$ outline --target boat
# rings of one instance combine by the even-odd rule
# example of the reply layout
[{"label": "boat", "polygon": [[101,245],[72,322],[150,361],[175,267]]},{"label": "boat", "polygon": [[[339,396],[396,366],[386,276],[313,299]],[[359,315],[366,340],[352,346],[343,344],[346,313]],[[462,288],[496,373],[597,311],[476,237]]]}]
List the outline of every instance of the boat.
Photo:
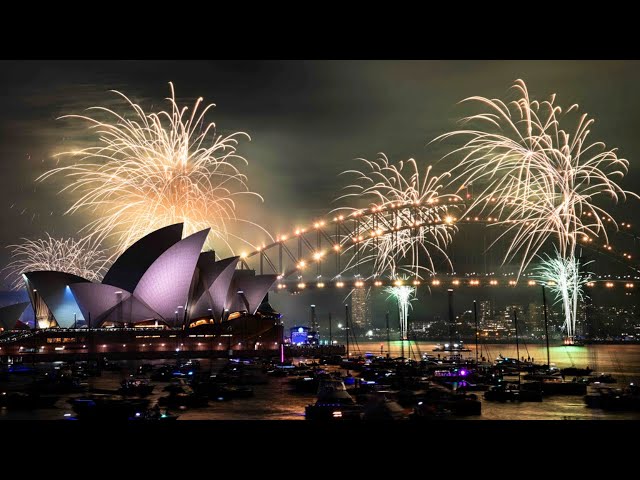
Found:
[{"label": "boat", "polygon": [[148,409],[143,412],[137,412],[131,417],[129,417],[129,420],[136,421],[160,421],[164,422],[169,421],[174,421],[178,419],[179,415],[173,414],[166,410],[161,410],[157,404],[154,408]]},{"label": "boat", "polygon": [[556,375],[550,375],[544,376],[540,375],[536,381],[523,383],[521,386],[521,390],[536,391],[540,390],[545,395],[552,395],[556,394],[563,395],[585,395],[587,391],[587,383],[576,381],[567,382],[563,378]]},{"label": "boat", "polygon": [[195,393],[191,387],[185,383],[173,385],[169,395],[158,399],[158,404],[161,406],[167,406],[171,408],[195,408],[208,406],[208,398],[207,396]]},{"label": "boat", "polygon": [[436,344],[432,351],[437,352],[470,352],[471,350],[465,347],[462,341],[458,343],[454,343]]},{"label": "boat", "polygon": [[574,366],[570,367],[564,368],[560,370],[561,374],[567,376],[586,376],[590,375],[593,371],[592,369],[587,366],[586,368],[580,368]]},{"label": "boat", "polygon": [[584,399],[587,407],[594,408],[599,408],[608,411],[640,411],[640,388],[636,385],[632,383],[625,388],[620,388],[614,389],[610,387],[599,387],[595,393],[586,395]]},{"label": "boat", "polygon": [[529,387],[521,388],[524,384],[520,385],[516,383],[505,382],[492,387],[484,393],[484,399],[489,401],[508,402],[542,402],[542,392],[539,388]]},{"label": "boat", "polygon": [[612,375],[603,373],[592,377],[588,377],[589,384],[590,383],[594,383],[609,384],[616,383],[617,381]]},{"label": "boat", "polygon": [[126,379],[121,382],[121,387],[117,392],[125,396],[131,395],[134,396],[145,396],[149,395],[154,391],[155,385],[149,383],[146,378],[135,377],[131,377]]},{"label": "boat", "polygon": [[344,383],[341,379],[331,377],[322,379],[319,386],[318,390],[316,403],[305,408],[305,418],[308,420],[361,420],[362,406],[357,404],[352,397],[346,390]]},{"label": "boat", "polygon": [[374,395],[370,395],[368,402],[364,406],[362,419],[366,421],[378,421],[382,420],[386,421],[391,420],[403,420],[408,419],[408,412],[397,402],[388,397],[383,393]]},{"label": "boat", "polygon": [[76,413],[79,419],[100,420],[126,420],[135,416],[136,413],[144,412],[148,408],[149,400],[145,399],[125,399],[120,396],[104,394],[92,394],[87,396],[70,399],[69,402]]}]

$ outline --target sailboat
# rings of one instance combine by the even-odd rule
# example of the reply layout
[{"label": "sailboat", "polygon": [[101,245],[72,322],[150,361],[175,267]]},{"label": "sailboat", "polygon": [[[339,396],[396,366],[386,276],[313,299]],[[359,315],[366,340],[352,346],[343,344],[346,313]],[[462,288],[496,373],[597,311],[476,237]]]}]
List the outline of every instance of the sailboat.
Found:
[{"label": "sailboat", "polygon": [[484,394],[484,398],[487,400],[519,402],[538,402],[542,401],[542,391],[541,384],[537,382],[521,383],[521,370],[519,350],[518,324],[517,321],[517,311],[514,309],[513,314],[515,330],[516,344],[516,349],[517,383],[505,382],[493,387]]}]

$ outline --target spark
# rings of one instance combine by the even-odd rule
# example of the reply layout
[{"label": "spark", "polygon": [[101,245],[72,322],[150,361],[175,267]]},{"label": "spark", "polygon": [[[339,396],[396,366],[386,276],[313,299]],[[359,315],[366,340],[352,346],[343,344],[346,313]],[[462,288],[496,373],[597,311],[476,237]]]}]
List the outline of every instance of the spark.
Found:
[{"label": "spark", "polygon": [[231,223],[246,223],[267,233],[255,223],[239,218],[236,214],[236,199],[241,196],[263,197],[249,190],[246,176],[239,169],[248,164],[247,160],[236,153],[239,137],[250,137],[242,131],[226,135],[216,134],[215,123],[205,123],[205,117],[214,104],[199,109],[203,99],[199,97],[189,114],[189,107],[179,107],[175,99],[174,85],[170,83],[171,97],[166,99],[170,104],[170,110],[156,113],[148,113],[122,93],[115,91],[126,103],[131,111],[123,113],[99,106],[88,108],[92,115],[67,115],[61,118],[78,119],[88,124],[88,130],[95,135],[97,145],[59,154],[63,157],[80,158],[75,163],[52,169],[37,178],[39,182],[54,176],[62,176],[70,182],[60,192],[69,192],[79,197],[65,213],[69,214],[84,211],[98,217],[83,228],[100,241],[107,238],[115,245],[116,253],[121,253],[135,241],[153,231],[170,224],[184,222],[184,236],[208,227],[212,228],[207,246],[214,240],[222,242],[233,252],[229,241],[231,237],[244,241],[230,233],[228,229]]},{"label": "spark", "polygon": [[[344,241],[345,251],[351,250],[356,252],[346,266],[345,271],[369,262],[373,265],[374,276],[380,276],[386,272],[393,281],[402,271],[421,278],[423,274],[435,274],[434,254],[440,254],[451,269],[451,263],[445,250],[457,228],[448,213],[453,203],[461,199],[456,195],[442,194],[442,182],[449,174],[431,175],[432,166],[421,172],[414,158],[392,164],[382,152],[376,160],[356,159],[364,163],[363,170],[347,170],[341,174],[355,175],[357,182],[345,187],[346,193],[336,200],[357,198],[368,201],[373,211],[385,216],[385,222],[381,222],[378,215],[358,216],[358,230],[365,232],[375,232],[350,246]],[[358,208],[342,207],[336,210],[348,210],[359,212]],[[385,223],[391,228],[382,228]]]},{"label": "spark", "polygon": [[58,271],[76,275],[91,281],[100,281],[108,265],[108,259],[104,251],[89,236],[78,240],[70,238],[65,239],[53,238],[47,233],[45,238],[35,240],[23,238],[21,244],[7,246],[11,251],[11,262],[4,268],[7,272],[5,278],[10,280],[12,290],[18,290],[23,287],[22,273],[37,271]]},{"label": "spark", "polygon": [[555,297],[555,303],[562,303],[565,319],[565,326],[568,338],[573,339],[575,335],[575,327],[577,316],[578,303],[583,300],[583,289],[590,281],[592,273],[584,271],[584,267],[592,262],[581,263],[578,257],[562,258],[557,250],[554,257],[544,253],[540,258],[540,263],[533,268],[533,276],[543,285],[548,285],[551,292]]},{"label": "spark", "polygon": [[[519,258],[518,278],[544,246],[550,243],[555,247],[559,259],[564,263],[573,261],[578,240],[583,237],[603,237],[609,244],[603,218],[612,217],[597,202],[604,197],[616,202],[630,195],[639,198],[636,194],[623,189],[615,182],[627,173],[628,161],[617,156],[616,149],[608,149],[603,142],[590,143],[589,136],[594,120],[586,114],[578,115],[573,130],[562,129],[559,123],[571,121],[571,113],[577,114],[578,106],[574,104],[565,111],[556,102],[555,94],[545,101],[531,101],[525,82],[518,80],[514,86],[519,98],[509,103],[477,96],[465,99],[479,105],[485,111],[462,119],[464,124],[478,124],[478,128],[462,129],[440,136],[436,140],[459,136],[468,138],[465,144],[446,155],[459,154],[463,157],[453,171],[458,172],[451,183],[459,182],[463,185],[480,185],[480,191],[469,208],[469,212],[477,210],[499,219],[489,225],[505,227],[492,246],[500,239],[509,236],[511,240],[506,249],[503,264]],[[572,332],[575,318],[566,317],[567,332]],[[502,202],[492,202],[492,198],[502,198]],[[569,299],[569,292],[564,292],[563,299]],[[571,305],[565,305],[565,311],[571,311]]]},{"label": "spark", "polygon": [[384,291],[389,294],[389,298],[393,298],[397,301],[398,307],[400,326],[401,340],[407,340],[408,338],[407,331],[408,333],[408,317],[409,309],[412,308],[411,302],[415,301],[416,287],[405,285],[396,285],[392,286],[384,287]]}]

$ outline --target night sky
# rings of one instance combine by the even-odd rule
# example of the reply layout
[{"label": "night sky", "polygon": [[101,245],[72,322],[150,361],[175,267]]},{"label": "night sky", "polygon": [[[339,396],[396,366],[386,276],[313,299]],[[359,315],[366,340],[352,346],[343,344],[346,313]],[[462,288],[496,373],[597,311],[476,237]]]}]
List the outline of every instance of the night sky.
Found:
[{"label": "night sky", "polygon": [[[413,157],[423,165],[436,162],[452,145],[427,145],[434,137],[456,128],[456,121],[469,111],[456,103],[471,95],[513,99],[509,89],[515,79],[524,78],[533,98],[544,99],[557,92],[559,105],[577,104],[597,120],[592,129],[593,138],[619,148],[619,155],[630,160],[630,172],[621,186],[635,191],[640,181],[640,138],[637,127],[640,123],[640,61],[191,61],[3,61],[0,82],[0,208],[0,267],[8,262],[8,245],[19,242],[20,237],[37,238],[48,232],[54,236],[73,236],[89,219],[80,215],[62,216],[73,198],[58,193],[63,183],[56,181],[34,184],[36,177],[56,164],[51,155],[80,144],[82,133],[67,120],[55,120],[62,114],[81,113],[85,107],[122,105],[109,90],[121,90],[149,111],[167,107],[168,81],[174,82],[178,102],[189,105],[198,97],[217,105],[208,118],[216,123],[219,132],[247,131],[252,140],[241,142],[238,152],[248,159],[249,187],[264,196],[264,204],[256,203],[240,215],[256,220],[275,235],[330,211],[342,185],[336,174],[355,165],[354,157],[375,158],[377,152],[385,152],[392,161]],[[621,219],[639,223],[638,202],[633,200],[612,209]],[[295,315],[302,315],[303,300],[295,299]]]}]

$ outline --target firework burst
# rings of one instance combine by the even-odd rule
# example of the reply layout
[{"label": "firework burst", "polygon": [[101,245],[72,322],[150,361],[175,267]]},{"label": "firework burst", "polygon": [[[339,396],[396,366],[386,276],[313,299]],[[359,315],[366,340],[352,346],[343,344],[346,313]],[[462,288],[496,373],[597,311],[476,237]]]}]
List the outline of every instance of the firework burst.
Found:
[{"label": "firework burst", "polygon": [[47,233],[46,238],[34,240],[24,238],[21,244],[7,246],[11,251],[11,262],[4,268],[7,272],[6,277],[10,282],[12,290],[18,290],[23,287],[22,273],[34,271],[59,271],[76,275],[91,281],[100,281],[107,267],[108,261],[104,250],[100,249],[92,239],[88,237],[78,240],[53,238]]},{"label": "firework burst", "polygon": [[[555,303],[561,303],[563,307],[565,318],[576,319],[579,302],[583,300],[583,292],[584,286],[590,280],[591,272],[585,271],[585,267],[592,262],[581,263],[578,257],[572,256],[568,258],[562,258],[557,250],[555,256],[544,254],[540,256],[540,263],[533,268],[533,277],[539,280],[542,285],[547,285],[555,298]],[[569,322],[564,325],[567,330],[567,338],[572,339],[575,335],[575,322]]]},{"label": "firework burst", "polygon": [[[383,153],[376,160],[356,159],[364,163],[363,170],[347,170],[341,174],[355,176],[355,183],[345,187],[346,193],[336,200],[350,199],[365,200],[374,211],[384,213],[358,218],[360,231],[372,233],[356,245],[348,245],[345,251],[357,249],[358,255],[354,255],[344,270],[368,263],[373,265],[374,276],[380,276],[386,271],[393,280],[402,272],[414,275],[419,278],[426,274],[435,274],[434,255],[438,254],[451,269],[451,263],[446,253],[446,249],[456,228],[449,214],[450,208],[462,199],[456,195],[442,194],[442,182],[448,175],[431,175],[431,165],[422,173],[414,159],[392,164]],[[344,207],[337,210],[359,211],[350,207]]]},{"label": "firework burst", "polygon": [[552,241],[562,258],[572,257],[579,239],[602,236],[607,239],[604,220],[611,216],[595,202],[604,197],[616,201],[629,195],[638,196],[621,188],[614,179],[623,177],[628,168],[628,161],[617,156],[615,149],[607,149],[603,142],[589,143],[588,138],[594,120],[583,114],[578,117],[573,131],[560,129],[560,122],[579,107],[573,104],[564,114],[562,108],[555,104],[555,95],[545,102],[531,101],[524,81],[518,80],[513,87],[519,94],[519,99],[506,104],[500,100],[481,97],[470,97],[464,101],[476,103],[488,111],[462,119],[464,124],[477,123],[480,128],[459,130],[437,137],[441,140],[454,136],[468,137],[468,142],[448,155],[462,154],[462,159],[453,171],[458,173],[451,183],[480,185],[480,191],[469,208],[469,212],[478,209],[498,218],[492,225],[499,225],[505,229],[501,236],[513,236],[505,255],[505,261],[509,261],[520,255],[520,274],[548,241]]},{"label": "firework burst", "polygon": [[[491,225],[499,225],[504,228],[498,239],[506,237],[511,239],[504,256],[504,263],[519,258],[519,275],[546,244],[551,243],[556,249],[559,261],[566,265],[574,263],[576,247],[580,240],[601,236],[608,242],[604,220],[612,217],[597,203],[602,199],[617,201],[636,194],[623,189],[615,182],[624,176],[628,168],[628,161],[617,156],[615,149],[607,149],[603,142],[589,143],[589,133],[594,121],[585,114],[577,115],[578,105],[573,105],[565,111],[555,101],[555,95],[542,102],[531,100],[525,83],[519,79],[513,86],[519,97],[510,103],[476,96],[464,100],[479,105],[483,112],[463,119],[463,123],[478,126],[449,133],[437,138],[466,137],[466,143],[449,154],[459,154],[463,158],[454,169],[453,183],[478,186],[480,191],[468,211],[479,210],[499,219]],[[567,332],[574,332],[575,316],[566,316]],[[573,130],[562,129],[559,123],[572,121],[572,115],[576,115]],[[565,304],[565,313],[574,311],[570,304]],[[561,297],[569,300],[570,294],[566,291]],[[617,225],[613,219],[609,224]]]},{"label": "firework burst", "polygon": [[200,109],[202,98],[198,99],[192,109],[178,106],[171,83],[170,110],[157,113],[145,113],[142,108],[120,92],[116,92],[131,110],[127,115],[102,107],[88,108],[92,115],[70,115],[63,117],[83,120],[97,139],[97,145],[79,150],[59,154],[76,160],[73,164],[55,168],[38,177],[39,182],[54,176],[64,176],[70,183],[61,190],[76,195],[78,199],[65,213],[88,212],[97,217],[84,228],[99,241],[107,239],[115,245],[116,256],[135,241],[154,230],[173,223],[184,222],[184,236],[208,227],[212,230],[208,241],[221,242],[233,252],[229,239],[237,237],[229,232],[229,224],[240,222],[259,228],[256,224],[236,217],[236,200],[242,196],[262,197],[249,190],[246,177],[239,169],[248,162],[236,152],[239,137],[249,137],[243,131],[224,136],[216,133],[214,123],[206,123],[205,118],[212,104]]},{"label": "firework burst", "polygon": [[402,280],[408,280],[405,278],[400,278],[395,281],[393,286],[385,287],[384,291],[389,294],[388,298],[393,298],[397,301],[400,325],[400,339],[404,341],[408,339],[408,316],[411,304],[415,299],[416,292],[416,288],[412,286],[404,285]]}]

